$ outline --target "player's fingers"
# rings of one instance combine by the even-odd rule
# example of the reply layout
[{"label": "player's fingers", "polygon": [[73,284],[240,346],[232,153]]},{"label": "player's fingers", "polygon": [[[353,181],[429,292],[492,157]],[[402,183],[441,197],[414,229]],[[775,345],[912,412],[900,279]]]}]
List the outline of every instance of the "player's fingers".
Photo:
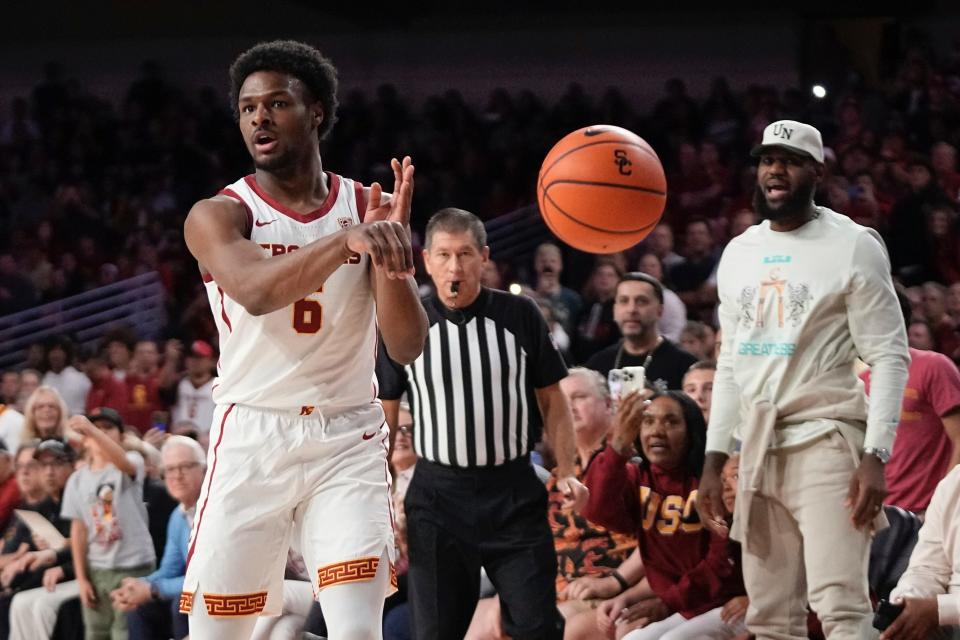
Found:
[{"label": "player's fingers", "polygon": [[388,239],[390,248],[391,256],[394,265],[393,272],[395,277],[401,277],[407,274],[412,268],[412,249],[403,226],[398,223],[392,223],[385,230],[385,235]]},{"label": "player's fingers", "polygon": [[391,158],[391,167],[393,171],[395,183],[394,184],[393,194],[398,194],[403,178],[403,168],[401,162],[396,158]]},{"label": "player's fingers", "polygon": [[365,251],[370,255],[374,265],[378,268],[383,268],[384,264],[384,259],[382,234],[379,230],[377,224],[373,224],[365,230],[365,237],[367,246]]},{"label": "player's fingers", "polygon": [[[399,274],[405,274],[412,265],[412,254],[403,227],[396,223],[384,222],[376,225],[382,247],[384,259],[383,267],[390,277],[395,277]],[[408,253],[410,265],[408,265]]]},{"label": "player's fingers", "polygon": [[371,211],[380,207],[382,198],[382,187],[377,181],[371,184],[369,191],[369,197],[367,207],[367,211]]},{"label": "player's fingers", "polygon": [[404,273],[407,275],[413,275],[415,271],[415,266],[414,257],[411,240],[406,231],[406,229],[401,227],[399,232],[404,253],[404,260],[405,268]]},{"label": "player's fingers", "polygon": [[404,225],[409,225],[412,195],[414,186],[413,179],[413,166],[409,165],[404,168],[401,180],[394,192],[391,207],[391,211],[393,215],[393,219]]}]

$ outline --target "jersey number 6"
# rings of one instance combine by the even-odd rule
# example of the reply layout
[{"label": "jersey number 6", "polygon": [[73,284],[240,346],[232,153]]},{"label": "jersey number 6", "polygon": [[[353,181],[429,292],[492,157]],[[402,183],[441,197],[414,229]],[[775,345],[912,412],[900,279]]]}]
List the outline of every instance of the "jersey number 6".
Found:
[{"label": "jersey number 6", "polygon": [[[297,333],[302,334],[316,334],[322,327],[322,306],[318,301],[304,298],[298,301],[293,305],[293,319],[292,324]],[[322,286],[317,292],[322,293]]]}]

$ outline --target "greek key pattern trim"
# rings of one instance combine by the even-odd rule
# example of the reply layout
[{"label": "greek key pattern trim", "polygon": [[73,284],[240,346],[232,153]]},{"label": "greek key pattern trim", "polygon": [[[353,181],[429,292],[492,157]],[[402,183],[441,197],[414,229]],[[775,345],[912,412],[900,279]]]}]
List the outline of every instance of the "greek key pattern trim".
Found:
[{"label": "greek key pattern trim", "polygon": [[180,613],[189,615],[192,611],[193,607],[194,593],[182,592],[180,596],[179,605],[179,609]]},{"label": "greek key pattern trim", "polygon": [[[228,617],[254,615],[261,613],[265,606],[267,598],[267,591],[245,594],[217,594],[203,593],[204,605],[209,616],[222,617]],[[194,594],[183,592],[180,599],[180,613],[190,614],[193,608]]]},{"label": "greek key pattern trim", "polygon": [[367,557],[326,565],[318,569],[318,589],[323,589],[338,584],[372,580],[376,575],[380,560],[378,557]]}]

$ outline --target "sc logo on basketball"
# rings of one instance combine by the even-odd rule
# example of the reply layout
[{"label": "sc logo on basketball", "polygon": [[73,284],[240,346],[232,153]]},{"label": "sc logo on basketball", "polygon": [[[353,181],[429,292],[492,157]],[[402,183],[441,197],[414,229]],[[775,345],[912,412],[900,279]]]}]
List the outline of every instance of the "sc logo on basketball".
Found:
[{"label": "sc logo on basketball", "polygon": [[629,168],[633,164],[627,156],[626,150],[620,149],[614,149],[614,163],[618,165],[618,170],[621,175],[631,175],[633,170]]}]

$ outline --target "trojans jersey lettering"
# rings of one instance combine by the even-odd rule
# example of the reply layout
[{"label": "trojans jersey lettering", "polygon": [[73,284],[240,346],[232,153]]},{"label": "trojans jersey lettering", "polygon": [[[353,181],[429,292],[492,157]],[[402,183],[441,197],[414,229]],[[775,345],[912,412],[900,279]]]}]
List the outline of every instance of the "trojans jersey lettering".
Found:
[{"label": "trojans jersey lettering", "polygon": [[[376,398],[375,360],[376,338],[375,306],[368,274],[368,255],[351,257],[330,276],[320,290],[287,307],[255,317],[224,293],[208,273],[203,277],[220,338],[219,377],[212,395],[217,404],[235,404],[276,409],[291,409],[306,405],[323,411],[338,410],[369,404]],[[250,174],[219,192],[244,203],[249,216],[250,237],[270,258],[295,251],[311,242],[361,222],[361,211],[365,210],[362,184],[328,172],[329,194],[321,208],[304,215],[288,209],[265,193]]]}]

